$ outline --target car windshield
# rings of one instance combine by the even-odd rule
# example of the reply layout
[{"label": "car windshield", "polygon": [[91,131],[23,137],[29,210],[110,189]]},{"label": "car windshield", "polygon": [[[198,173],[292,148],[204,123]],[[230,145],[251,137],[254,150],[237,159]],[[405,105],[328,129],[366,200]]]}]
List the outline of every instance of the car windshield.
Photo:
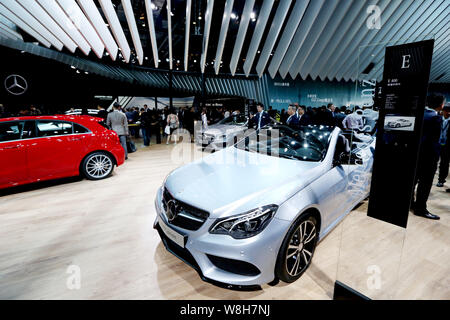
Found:
[{"label": "car windshield", "polygon": [[236,125],[242,125],[246,123],[247,119],[245,116],[246,115],[232,115],[232,116],[225,118],[218,122],[219,124]]},{"label": "car windshield", "polygon": [[293,129],[287,126],[275,124],[268,126],[264,129],[249,135],[240,141],[235,146],[236,148],[250,152],[262,153],[272,156],[298,160],[307,161],[322,161],[327,152],[331,135],[334,127],[328,126],[320,126],[312,125],[300,127],[299,129]]}]

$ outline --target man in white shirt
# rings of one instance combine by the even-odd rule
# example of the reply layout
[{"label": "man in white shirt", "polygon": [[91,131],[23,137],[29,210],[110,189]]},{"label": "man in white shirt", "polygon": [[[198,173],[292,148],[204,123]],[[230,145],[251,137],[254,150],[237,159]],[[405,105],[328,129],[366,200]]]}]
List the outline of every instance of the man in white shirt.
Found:
[{"label": "man in white shirt", "polygon": [[363,129],[364,125],[362,114],[363,114],[362,110],[359,109],[354,112],[346,116],[342,122],[344,129],[350,130],[355,129],[359,130]]}]

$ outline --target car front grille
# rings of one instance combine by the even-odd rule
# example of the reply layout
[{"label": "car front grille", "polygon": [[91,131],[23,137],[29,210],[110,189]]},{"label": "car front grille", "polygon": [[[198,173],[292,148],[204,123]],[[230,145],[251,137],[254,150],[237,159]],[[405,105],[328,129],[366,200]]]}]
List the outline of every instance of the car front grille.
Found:
[{"label": "car front grille", "polygon": [[[175,226],[185,229],[194,231],[199,229],[209,217],[209,213],[205,211],[189,205],[183,202],[176,200],[170,193],[166,188],[164,188],[163,197],[162,201],[164,210],[169,223]],[[170,214],[167,212],[170,206]]]}]

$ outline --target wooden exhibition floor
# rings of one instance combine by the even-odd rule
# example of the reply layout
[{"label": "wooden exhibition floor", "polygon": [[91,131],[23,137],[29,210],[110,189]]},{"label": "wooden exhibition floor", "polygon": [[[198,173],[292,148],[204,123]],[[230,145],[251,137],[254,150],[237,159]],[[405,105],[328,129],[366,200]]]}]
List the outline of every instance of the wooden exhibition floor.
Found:
[{"label": "wooden exhibition floor", "polygon": [[[431,211],[441,216],[441,221],[432,221],[410,215],[407,231],[366,217],[367,201],[358,207],[333,231],[319,244],[310,269],[294,284],[264,285],[261,291],[244,292],[230,291],[202,281],[196,272],[165,250],[156,231],[152,227],[155,218],[154,197],[165,176],[177,166],[170,161],[169,152],[174,146],[153,145],[148,148],[139,148],[122,167],[117,168],[113,176],[101,181],[89,181],[76,178],[24,187],[0,193],[0,299],[331,299],[336,278],[373,298],[423,299],[450,299],[450,194],[434,187],[429,203]],[[67,272],[70,265],[79,266],[81,273],[80,290],[69,290],[65,284],[70,276]],[[375,274],[379,276],[380,281],[370,277]]]}]

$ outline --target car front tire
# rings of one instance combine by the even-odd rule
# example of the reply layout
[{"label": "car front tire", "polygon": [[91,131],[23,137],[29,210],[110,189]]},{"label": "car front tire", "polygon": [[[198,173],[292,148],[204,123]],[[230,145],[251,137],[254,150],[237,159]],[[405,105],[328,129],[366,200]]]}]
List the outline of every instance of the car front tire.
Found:
[{"label": "car front tire", "polygon": [[110,154],[103,152],[95,152],[88,155],[83,161],[81,167],[81,172],[87,179],[92,180],[100,180],[106,178],[111,175],[114,169],[114,164],[115,164],[114,160]]},{"label": "car front tire", "polygon": [[303,215],[291,226],[284,239],[278,254],[275,272],[276,277],[284,282],[291,283],[297,280],[306,270],[310,264],[317,244],[318,236],[318,224],[316,219],[310,212]]}]

